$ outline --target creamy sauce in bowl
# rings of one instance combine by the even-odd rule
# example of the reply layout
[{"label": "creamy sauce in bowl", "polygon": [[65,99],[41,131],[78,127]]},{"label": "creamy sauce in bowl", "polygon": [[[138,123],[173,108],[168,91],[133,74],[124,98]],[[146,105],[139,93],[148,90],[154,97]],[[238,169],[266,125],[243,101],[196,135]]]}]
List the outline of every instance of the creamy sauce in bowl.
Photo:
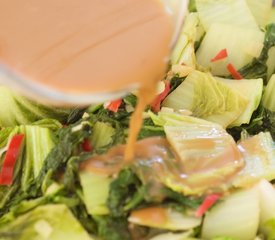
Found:
[{"label": "creamy sauce in bowl", "polygon": [[148,84],[161,76],[165,71],[172,34],[172,26],[171,17],[166,11],[160,0],[80,0],[76,1],[70,0],[49,0],[45,1],[29,0],[24,1],[18,0],[0,0],[0,61],[11,67],[18,72],[26,76],[29,80],[61,91],[77,93],[108,92],[124,89],[129,86]]},{"label": "creamy sauce in bowl", "polygon": [[65,0],[49,0],[45,1],[29,0],[0,0],[0,62],[8,66],[28,80],[33,85],[38,85],[65,93],[79,94],[79,96],[86,94],[110,93],[139,86],[139,99],[137,108],[131,120],[128,144],[125,153],[125,158],[128,162],[133,159],[135,142],[142,123],[142,113],[147,105],[153,101],[157,83],[165,74],[174,33],[172,17],[165,8],[167,4],[160,0]]}]

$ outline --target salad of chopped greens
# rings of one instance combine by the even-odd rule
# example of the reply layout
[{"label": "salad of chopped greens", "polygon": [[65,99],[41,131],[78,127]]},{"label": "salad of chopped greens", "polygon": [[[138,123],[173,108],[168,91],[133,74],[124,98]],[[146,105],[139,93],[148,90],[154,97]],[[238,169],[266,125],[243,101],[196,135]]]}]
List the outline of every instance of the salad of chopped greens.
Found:
[{"label": "salad of chopped greens", "polygon": [[275,239],[275,133],[275,10],[272,6],[272,0],[192,0],[177,43],[171,55],[170,66],[165,79],[159,82],[158,92],[152,104],[143,112],[143,123],[135,148],[135,159],[125,164],[123,157],[129,129],[129,121],[138,101],[135,92],[115,101],[81,108],[68,109],[46,106],[27,99],[1,85],[0,90],[1,107],[0,114],[0,240],[60,239],[145,240],[172,240],[195,239],[234,240]]}]

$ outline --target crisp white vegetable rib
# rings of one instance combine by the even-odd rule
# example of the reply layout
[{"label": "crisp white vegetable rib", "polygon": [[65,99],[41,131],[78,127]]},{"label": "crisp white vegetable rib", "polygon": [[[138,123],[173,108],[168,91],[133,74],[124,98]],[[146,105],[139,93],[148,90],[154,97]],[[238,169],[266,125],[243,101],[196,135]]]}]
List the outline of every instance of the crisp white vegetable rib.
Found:
[{"label": "crisp white vegetable rib", "polygon": [[193,231],[186,231],[188,232],[180,233],[175,233],[171,232],[159,234],[160,235],[155,236],[149,240],[186,240],[190,239],[190,240],[192,239]]},{"label": "crisp white vegetable rib", "polygon": [[[23,124],[24,124],[28,123],[28,119],[21,114],[17,114],[20,112],[20,109],[16,103],[10,90],[5,87],[1,86],[0,87],[1,100],[0,117],[1,115],[0,122],[0,126],[12,126],[17,125],[17,118],[19,118],[18,120]],[[13,114],[8,114],[8,113],[12,113]],[[11,107],[12,105],[12,109]]]},{"label": "crisp white vegetable rib", "polygon": [[[268,55],[268,59],[266,63],[268,70],[267,68],[267,72],[268,80],[272,75],[274,72],[275,74],[275,47],[273,47],[269,50]],[[274,21],[275,23],[275,20]]]},{"label": "crisp white vegetable rib", "polygon": [[106,176],[94,173],[84,171],[80,173],[80,180],[83,191],[83,195],[85,204],[88,212],[89,214],[100,215],[105,215],[109,213],[106,203],[108,196],[111,179]]},{"label": "crisp white vegetable rib", "polygon": [[195,54],[194,44],[196,40],[202,36],[204,31],[203,30],[201,26],[199,18],[198,13],[191,13],[186,16],[185,22],[182,28],[177,42],[175,46],[171,55],[171,63],[172,65],[177,64],[182,64],[182,63],[188,66],[195,68],[196,63]]},{"label": "crisp white vegetable rib", "polygon": [[[155,212],[154,214],[148,214],[141,216],[136,216],[135,211],[129,216],[128,221],[135,224],[143,226],[151,227],[155,228],[164,229],[175,231],[180,230],[189,230],[194,228],[200,226],[202,219],[203,218],[199,217],[190,216],[182,212],[179,212],[169,208],[165,208],[167,209],[164,209],[166,217],[166,218],[165,222],[161,223],[157,222],[156,219]],[[143,209],[140,211],[145,211],[147,210],[151,212],[152,213],[152,212],[149,207],[148,209]],[[135,210],[138,211],[140,210]]]},{"label": "crisp white vegetable rib", "polygon": [[[26,150],[26,158],[30,158],[33,162],[32,163],[33,173],[35,178],[38,176],[43,165],[43,163],[45,159],[51,150],[54,146],[54,143],[52,139],[52,133],[48,128],[44,128],[37,126],[26,126],[25,128],[26,140],[27,149]],[[39,145],[44,147],[38,147]]]},{"label": "crisp white vegetable rib", "polygon": [[275,111],[275,97],[274,93],[275,89],[275,74],[273,74],[271,78],[270,78],[268,83],[265,89],[265,91],[263,97],[263,106],[271,111]]},{"label": "crisp white vegetable rib", "polygon": [[214,124],[198,124],[186,123],[179,126],[173,126],[165,125],[164,130],[168,141],[180,160],[180,164],[176,166],[184,166],[179,171],[178,175],[187,177],[179,181],[179,178],[171,176],[164,177],[164,184],[175,191],[181,192],[185,195],[200,195],[214,189],[214,191],[225,191],[230,185],[230,178],[235,173],[243,166],[243,162],[233,139],[221,126],[216,127]]},{"label": "crisp white vegetable rib", "polygon": [[272,6],[272,0],[246,0],[248,6],[256,20],[259,25],[259,26],[263,27],[267,24],[271,14]]},{"label": "crisp white vegetable rib", "polygon": [[229,24],[245,28],[254,29],[258,29],[258,25],[248,6],[246,1],[244,0],[196,0],[196,5],[200,18],[205,29],[208,30],[213,23],[220,23]]},{"label": "crisp white vegetable rib", "polygon": [[275,7],[273,7],[271,11],[270,17],[268,23],[274,23],[275,21]]},{"label": "crisp white vegetable rib", "polygon": [[91,141],[92,142],[92,146],[96,149],[101,147],[106,146],[111,143],[112,139],[113,134],[114,136],[115,130],[110,124],[102,122],[96,122],[93,129],[94,132],[93,133]]},{"label": "crisp white vegetable rib", "polygon": [[275,192],[274,188],[271,183],[266,180],[261,180],[261,182],[257,185],[258,191],[259,189],[260,203],[260,231],[263,233],[268,233],[268,228],[266,225],[267,221],[274,219],[275,221]]},{"label": "crisp white vegetable rib", "polygon": [[259,179],[266,179],[270,181],[275,179],[275,146],[272,138],[269,132],[262,132],[257,135],[253,136],[241,141],[238,145],[239,148],[245,161],[245,166],[239,174],[234,181],[234,185],[237,187],[241,187],[249,185]]},{"label": "crisp white vegetable rib", "polygon": [[192,13],[188,14],[185,20],[185,22],[181,30],[180,35],[175,46],[171,55],[171,63],[174,64],[178,63],[178,61],[184,49],[190,40],[195,37],[196,29],[196,27],[199,23],[199,18],[197,13]]},{"label": "crisp white vegetable rib", "polygon": [[[95,239],[91,236],[89,234],[72,213],[68,206],[64,204],[47,204],[38,206],[25,213],[18,216],[8,225],[2,226],[1,231],[5,233],[6,230],[9,233],[13,232],[15,233],[20,232],[14,239],[26,239],[61,240],[59,239],[74,240],[78,239],[85,240],[91,240]],[[1,239],[5,239],[2,236]]]},{"label": "crisp white vegetable rib", "polygon": [[202,232],[202,239],[210,240],[216,237],[230,237],[234,239],[248,240],[255,239],[259,222],[260,207],[259,209],[259,195],[257,189],[253,188],[254,189],[244,190],[235,193],[231,195],[226,198],[207,213],[203,223]]},{"label": "crisp white vegetable rib", "polygon": [[175,110],[187,109],[190,110],[192,109],[193,99],[195,90],[195,86],[192,80],[188,81],[189,80],[187,79],[192,79],[192,76],[195,75],[197,76],[199,74],[194,73],[190,73],[186,79],[187,81],[185,81],[175,90],[165,99],[162,105],[165,107],[169,107],[174,109]]},{"label": "crisp white vegetable rib", "polygon": [[263,85],[263,79],[244,79],[240,81],[232,81],[232,79],[215,78],[224,83],[228,86],[233,90],[238,91],[240,95],[241,95],[245,98],[248,99],[249,102],[246,108],[239,118],[234,121],[234,122],[230,124],[230,127],[239,126],[243,124],[248,124],[254,111],[257,109],[260,103],[262,97]]},{"label": "crisp white vegetable rib", "polygon": [[237,119],[247,107],[248,100],[222,82],[217,80],[210,74],[197,71],[192,71],[177,89],[172,92],[163,102],[163,106],[172,108],[176,110],[186,109],[193,112],[194,116],[202,118],[206,120],[214,122],[226,127]]},{"label": "crisp white vegetable rib", "polygon": [[[257,29],[244,28],[236,26],[225,24],[216,23],[211,25],[204,38],[196,54],[198,64],[210,69],[213,74],[217,76],[227,76],[231,74],[227,69],[227,64],[232,63],[237,70],[241,68],[252,61],[253,58],[259,56],[263,47],[264,37],[264,33]],[[214,62],[210,61],[223,49],[227,49],[228,56],[225,60]]]}]

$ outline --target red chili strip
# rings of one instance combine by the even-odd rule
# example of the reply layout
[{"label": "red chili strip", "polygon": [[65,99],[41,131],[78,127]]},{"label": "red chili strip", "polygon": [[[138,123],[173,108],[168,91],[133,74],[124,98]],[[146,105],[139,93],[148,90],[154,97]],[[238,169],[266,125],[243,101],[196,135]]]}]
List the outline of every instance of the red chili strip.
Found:
[{"label": "red chili strip", "polygon": [[204,215],[206,211],[210,208],[219,200],[221,196],[217,194],[213,194],[206,196],[206,197],[203,202],[198,208],[195,213],[196,218],[197,217],[200,217]]},{"label": "red chili strip", "polygon": [[20,154],[22,143],[23,145],[24,135],[25,134],[18,134],[13,136],[9,144],[8,149],[5,156],[0,173],[0,185],[11,185],[13,181],[13,176],[14,168],[16,164],[16,162]]},{"label": "red chili strip", "polygon": [[87,138],[86,137],[82,143],[82,149],[86,152],[91,152],[93,149],[92,145],[89,139]]},{"label": "red chili strip", "polygon": [[226,58],[228,56],[227,51],[227,49],[222,49],[212,60],[211,58],[211,62],[215,62]]},{"label": "red chili strip", "polygon": [[112,101],[107,107],[107,109],[113,112],[117,112],[122,103],[122,99],[117,99],[119,100]]},{"label": "red chili strip", "polygon": [[151,104],[151,109],[155,112],[161,111],[160,110],[161,102],[164,100],[169,93],[171,88],[170,86],[170,82],[166,81],[165,82],[165,88],[163,92],[157,95],[153,102]]},{"label": "red chili strip", "polygon": [[233,64],[229,63],[227,66],[227,68],[230,73],[234,79],[239,80],[243,79],[242,75],[237,71]]}]

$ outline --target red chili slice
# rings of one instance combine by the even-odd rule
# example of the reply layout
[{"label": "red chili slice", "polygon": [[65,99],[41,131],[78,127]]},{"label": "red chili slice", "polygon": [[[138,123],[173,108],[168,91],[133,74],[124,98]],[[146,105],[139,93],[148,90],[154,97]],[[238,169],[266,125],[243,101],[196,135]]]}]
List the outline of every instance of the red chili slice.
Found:
[{"label": "red chili slice", "polygon": [[230,73],[234,79],[239,80],[243,79],[242,75],[237,71],[233,64],[229,63],[227,66],[227,68]]},{"label": "red chili slice", "polygon": [[13,136],[9,144],[8,149],[5,156],[0,173],[0,185],[11,185],[13,181],[13,174],[15,165],[18,158],[19,157],[24,138],[24,134],[18,134]]},{"label": "red chili slice", "polygon": [[87,152],[91,152],[93,149],[92,144],[91,144],[89,139],[87,138],[85,138],[82,144],[82,149]]},{"label": "red chili slice", "polygon": [[151,104],[151,109],[155,112],[156,112],[160,111],[160,107],[161,103],[166,97],[169,93],[171,88],[170,86],[170,82],[166,81],[165,82],[165,88],[163,92],[157,95],[157,96]]},{"label": "red chili slice", "polygon": [[227,49],[222,49],[212,60],[211,58],[211,62],[215,62],[226,58],[228,56],[227,51]]},{"label": "red chili slice", "polygon": [[197,217],[199,217],[203,216],[206,211],[210,208],[219,200],[221,196],[217,194],[213,194],[206,196],[206,197],[203,202],[198,208],[195,213],[196,218]]},{"label": "red chili slice", "polygon": [[117,99],[119,100],[112,101],[107,107],[107,109],[113,112],[117,112],[122,103],[122,99]]}]

